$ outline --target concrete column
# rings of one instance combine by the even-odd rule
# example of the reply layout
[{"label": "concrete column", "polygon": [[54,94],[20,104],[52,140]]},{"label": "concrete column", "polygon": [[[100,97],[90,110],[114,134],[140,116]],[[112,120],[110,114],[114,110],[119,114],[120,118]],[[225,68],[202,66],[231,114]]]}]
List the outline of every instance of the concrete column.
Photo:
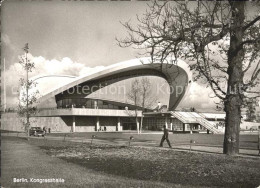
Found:
[{"label": "concrete column", "polygon": [[183,122],[183,133],[185,130],[185,124]]},{"label": "concrete column", "polygon": [[75,128],[76,124],[75,116],[73,116],[72,130],[72,132],[75,132]]},{"label": "concrete column", "polygon": [[139,124],[139,119],[137,119],[137,131],[139,135],[140,129],[139,131],[140,122]]},{"label": "concrete column", "polygon": [[117,129],[115,130],[120,131],[121,131],[121,128],[120,117],[118,117]]},{"label": "concrete column", "polygon": [[98,131],[100,127],[99,120],[99,116],[97,116],[96,127],[95,126],[95,131]]},{"label": "concrete column", "polygon": [[170,130],[173,131],[173,127],[172,118],[170,120]]}]

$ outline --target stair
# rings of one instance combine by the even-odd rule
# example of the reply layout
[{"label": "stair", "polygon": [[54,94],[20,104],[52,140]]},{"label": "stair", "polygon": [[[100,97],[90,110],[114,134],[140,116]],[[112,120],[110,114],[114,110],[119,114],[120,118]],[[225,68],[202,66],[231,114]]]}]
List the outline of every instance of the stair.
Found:
[{"label": "stair", "polygon": [[222,132],[219,130],[206,119],[199,114],[195,112],[184,112],[190,117],[185,117],[180,113],[185,113],[183,112],[172,111],[171,114],[176,118],[180,120],[181,122],[189,124],[190,123],[197,123],[201,125],[210,131],[214,134],[217,134]]},{"label": "stair", "polygon": [[172,111],[171,114],[178,119],[183,123],[195,123],[193,122],[189,119],[183,116],[179,113],[174,111]]},{"label": "stair", "polygon": [[201,125],[203,126],[214,134],[217,134],[222,132],[220,131],[213,125],[207,120],[205,118],[201,117],[202,118],[196,118],[197,122]]}]

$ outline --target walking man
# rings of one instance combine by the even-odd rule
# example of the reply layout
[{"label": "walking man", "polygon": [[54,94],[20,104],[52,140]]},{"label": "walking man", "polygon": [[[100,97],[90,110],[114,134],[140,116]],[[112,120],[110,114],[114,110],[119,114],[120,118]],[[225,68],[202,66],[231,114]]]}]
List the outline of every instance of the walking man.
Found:
[{"label": "walking man", "polygon": [[162,137],[161,142],[159,146],[162,147],[163,147],[163,142],[166,140],[170,148],[172,148],[172,147],[168,138],[168,134],[169,134],[168,130],[164,124],[164,133]]}]

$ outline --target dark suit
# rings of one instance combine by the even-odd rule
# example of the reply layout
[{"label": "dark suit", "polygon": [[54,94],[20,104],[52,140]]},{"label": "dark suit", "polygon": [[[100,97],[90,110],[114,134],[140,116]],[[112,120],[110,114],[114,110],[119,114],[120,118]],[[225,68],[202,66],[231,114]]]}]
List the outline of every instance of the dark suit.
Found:
[{"label": "dark suit", "polygon": [[168,129],[164,128],[164,133],[161,140],[160,147],[163,147],[163,142],[166,140],[170,148],[171,148],[171,146],[170,142],[168,138],[168,133],[169,135]]}]

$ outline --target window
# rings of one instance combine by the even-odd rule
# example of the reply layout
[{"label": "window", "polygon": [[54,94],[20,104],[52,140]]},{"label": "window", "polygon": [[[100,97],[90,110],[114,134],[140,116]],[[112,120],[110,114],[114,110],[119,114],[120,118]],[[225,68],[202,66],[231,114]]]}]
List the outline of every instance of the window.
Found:
[{"label": "window", "polygon": [[69,108],[70,107],[69,104],[69,99],[64,99],[63,98],[62,103],[63,108]]},{"label": "window", "polygon": [[86,103],[86,108],[91,108],[91,100],[87,100]]},{"label": "window", "polygon": [[103,109],[108,109],[108,103],[107,102],[103,102]]},{"label": "window", "polygon": [[108,108],[111,109],[113,109],[113,104],[108,104]]},{"label": "window", "polygon": [[89,100],[91,101],[91,108],[94,108],[94,101],[93,100]]},{"label": "window", "polygon": [[85,107],[86,99],[82,98],[84,99],[80,99],[80,105],[81,107]]},{"label": "window", "polygon": [[101,109],[103,108],[103,101],[99,100],[98,101],[98,108]]},{"label": "window", "polygon": [[115,105],[114,104],[114,109],[119,109],[119,107]]},{"label": "window", "polygon": [[62,100],[59,100],[57,103],[57,107],[60,108],[62,107]]}]

